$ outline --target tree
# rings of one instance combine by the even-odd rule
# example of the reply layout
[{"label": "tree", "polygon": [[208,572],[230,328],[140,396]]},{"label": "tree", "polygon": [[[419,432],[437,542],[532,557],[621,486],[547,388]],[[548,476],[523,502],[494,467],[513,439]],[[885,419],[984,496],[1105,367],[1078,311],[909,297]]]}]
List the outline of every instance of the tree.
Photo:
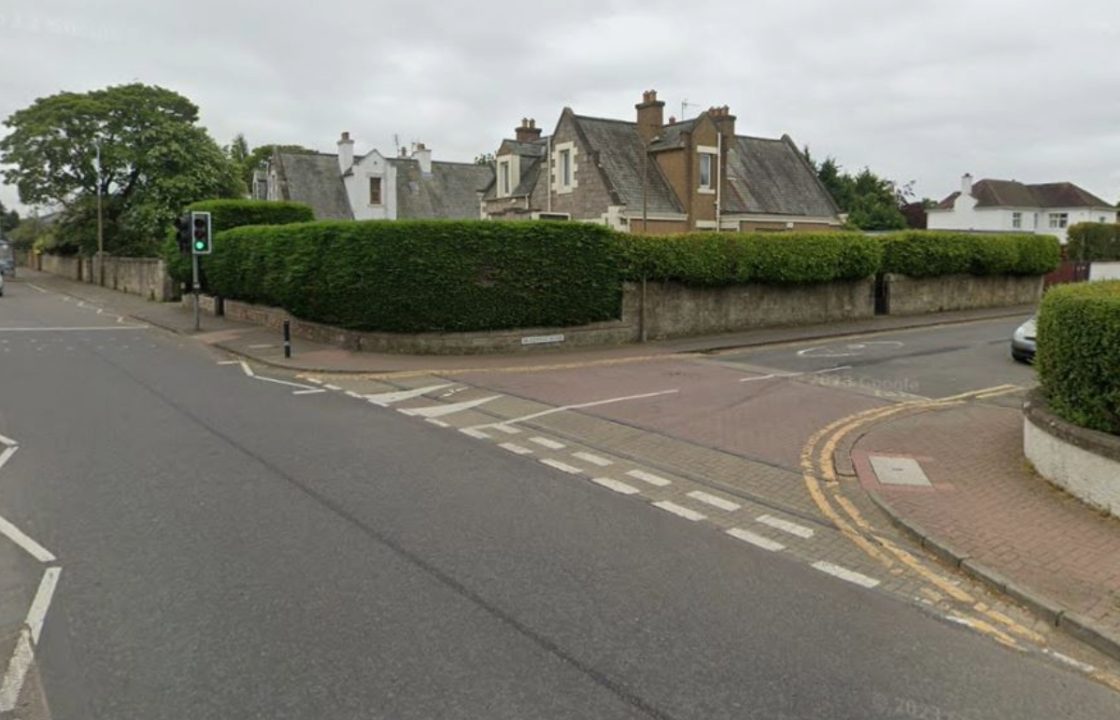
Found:
[{"label": "tree", "polygon": [[[187,203],[203,199],[239,195],[237,170],[198,122],[198,107],[172,90],[137,83],[81,93],[65,92],[36,100],[32,105],[12,114],[4,123],[12,131],[0,141],[0,162],[12,166],[2,172],[6,181],[15,184],[24,203],[62,206],[62,217],[55,231],[60,244],[76,243],[85,254],[96,250],[96,199],[99,188],[102,195],[106,251],[116,254],[154,255],[168,225]],[[101,167],[100,182],[95,160],[99,146]]]},{"label": "tree", "polygon": [[912,182],[899,187],[894,182],[877,176],[866,167],[855,176],[842,171],[841,166],[831,157],[827,157],[818,165],[811,157],[807,146],[803,151],[806,159],[816,172],[819,179],[830,194],[840,211],[847,214],[849,224],[863,230],[893,230],[907,227],[907,221],[899,207],[907,203],[912,191]]},{"label": "tree", "polygon": [[20,217],[17,210],[6,211],[3,202],[0,200],[0,237],[1,237],[15,229],[20,224]]},{"label": "tree", "polygon": [[[256,147],[246,154],[239,167],[240,176],[246,187],[251,189],[254,171],[258,169],[269,160],[274,152],[279,152],[301,154],[313,154],[317,151],[295,144],[279,145],[267,144]],[[242,140],[244,136],[238,135]]]},{"label": "tree", "polygon": [[479,165],[484,165],[486,166],[493,165],[495,161],[495,155],[492,153],[484,153],[486,154],[481,154],[475,157],[474,164]]}]

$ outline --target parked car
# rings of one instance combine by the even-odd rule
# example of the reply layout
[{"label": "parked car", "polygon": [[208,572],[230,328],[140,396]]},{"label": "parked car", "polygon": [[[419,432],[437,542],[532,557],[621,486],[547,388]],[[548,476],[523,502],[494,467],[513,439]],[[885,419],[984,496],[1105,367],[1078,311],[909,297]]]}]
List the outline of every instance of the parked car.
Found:
[{"label": "parked car", "polygon": [[0,276],[14,276],[16,267],[14,254],[10,244],[0,239]]},{"label": "parked car", "polygon": [[1016,361],[1028,363],[1033,361],[1036,350],[1036,317],[1032,316],[1014,331],[1011,343],[1011,355]]},{"label": "parked car", "polygon": [[3,274],[4,273],[0,272],[0,297],[2,297],[4,293],[4,279]]}]

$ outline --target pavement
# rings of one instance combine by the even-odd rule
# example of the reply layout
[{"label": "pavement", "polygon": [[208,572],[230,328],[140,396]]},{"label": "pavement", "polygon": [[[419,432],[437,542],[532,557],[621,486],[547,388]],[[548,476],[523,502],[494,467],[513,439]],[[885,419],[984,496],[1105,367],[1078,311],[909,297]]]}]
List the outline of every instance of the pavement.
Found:
[{"label": "pavement", "polygon": [[[899,718],[1099,718],[1120,716],[1120,676],[1107,659],[1077,648],[961,578],[953,586],[973,602],[951,606],[919,586],[942,572],[924,561],[906,569],[867,558],[836,518],[822,514],[801,467],[814,443],[801,429],[855,412],[890,410],[925,382],[950,384],[943,366],[992,361],[987,336],[1005,333],[1009,320],[913,331],[900,347],[843,341],[613,365],[489,372],[383,378],[281,371],[130,320],[112,307],[15,281],[0,304],[0,432],[20,447],[0,471],[0,515],[56,554],[62,574],[42,630],[32,682],[41,680],[53,718],[480,718]],[[914,382],[900,389],[871,386],[868,378],[901,361],[909,348]],[[863,375],[852,365],[829,387],[820,364],[839,352],[858,353]],[[685,438],[689,424],[709,413],[724,418],[723,429]],[[961,347],[932,361],[921,346],[943,344],[948,336]],[[832,409],[803,422],[795,414],[818,399]],[[901,551],[905,538],[885,528],[875,534]],[[760,432],[785,420],[790,415],[790,433]],[[762,361],[803,373],[778,377]]]},{"label": "pavement", "polygon": [[[971,404],[918,413],[872,426],[850,450],[860,483],[895,519],[923,541],[940,547],[950,561],[1018,598],[1052,621],[1114,656],[1120,657],[1120,519],[1099,513],[1036,475],[1023,453],[1021,412],[1018,406]],[[869,461],[876,456],[915,458],[929,484],[906,485],[882,482]]]}]

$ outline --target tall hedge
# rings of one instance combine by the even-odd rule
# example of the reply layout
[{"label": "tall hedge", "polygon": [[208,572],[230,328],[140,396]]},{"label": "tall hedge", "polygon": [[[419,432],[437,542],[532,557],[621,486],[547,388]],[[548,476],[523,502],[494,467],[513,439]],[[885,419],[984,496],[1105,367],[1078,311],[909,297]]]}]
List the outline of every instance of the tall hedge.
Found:
[{"label": "tall hedge", "polygon": [[1120,223],[1078,223],[1071,226],[1068,231],[1067,257],[1072,260],[1095,261],[1120,261]]},{"label": "tall hedge", "polygon": [[[216,233],[246,225],[279,225],[313,221],[314,217],[311,207],[302,203],[237,199],[215,199],[196,202],[186,207],[185,211],[211,212],[212,232]],[[168,266],[169,274],[176,283],[190,282],[192,275],[192,263],[190,255],[181,254],[172,229],[161,249],[161,254]],[[208,258],[203,257],[200,263],[202,286],[209,289],[207,280]]]},{"label": "tall hedge", "polygon": [[882,272],[902,274],[912,277],[931,277],[954,274],[991,275],[1043,275],[1057,268],[1061,259],[1060,244],[1056,237],[1024,233],[1004,234],[984,234],[948,231],[905,231],[878,237],[883,247]]},{"label": "tall hedge", "polygon": [[299,317],[351,329],[404,332],[451,331],[574,325],[620,317],[621,307],[618,249],[608,228],[582,223],[453,221],[334,221],[266,227],[242,227],[218,234],[209,265],[210,290],[224,297],[283,307]]},{"label": "tall hedge", "polygon": [[1050,289],[1044,297],[1039,311],[1036,362],[1042,387],[1054,412],[1074,424],[1120,435],[1120,281],[1063,284]]},{"label": "tall hedge", "polygon": [[880,265],[882,249],[874,239],[860,233],[718,233],[712,232],[665,236],[619,235],[617,240],[623,256],[622,274],[627,279],[671,280],[691,285],[714,286],[744,283],[811,283],[865,278],[875,274]]}]

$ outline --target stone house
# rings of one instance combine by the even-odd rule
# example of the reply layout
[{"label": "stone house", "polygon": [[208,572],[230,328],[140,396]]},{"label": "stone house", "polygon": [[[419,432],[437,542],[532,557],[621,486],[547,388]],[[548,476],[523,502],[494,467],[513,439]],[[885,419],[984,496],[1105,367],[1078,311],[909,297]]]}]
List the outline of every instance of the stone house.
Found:
[{"label": "stone house", "polygon": [[769,139],[736,134],[735,118],[726,106],[709,110],[690,120],[663,119],[664,104],[654,91],[647,91],[638,105],[634,122],[577,115],[570,107],[563,110],[552,134],[545,137],[532,119],[524,119],[512,139],[504,140],[495,154],[495,176],[483,199],[483,216],[496,219],[526,218],[595,221],[623,231],[663,233],[721,229],[734,230],[838,229],[842,224],[835,203],[791,138]]}]

